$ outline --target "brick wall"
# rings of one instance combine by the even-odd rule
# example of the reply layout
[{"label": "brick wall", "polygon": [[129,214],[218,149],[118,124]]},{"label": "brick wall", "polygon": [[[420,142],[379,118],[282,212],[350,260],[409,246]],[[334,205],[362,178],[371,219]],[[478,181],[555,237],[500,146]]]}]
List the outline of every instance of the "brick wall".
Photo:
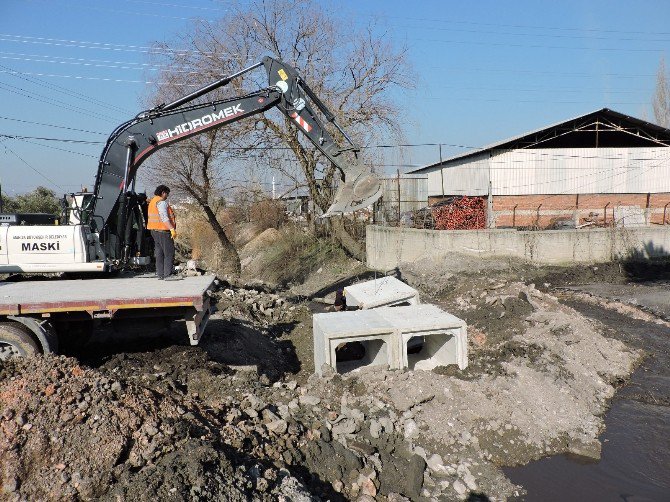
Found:
[{"label": "brick wall", "polygon": [[670,193],[649,194],[649,201],[647,194],[598,194],[560,195],[502,196],[493,196],[493,205],[496,227],[515,226],[537,226],[544,229],[558,219],[572,219],[576,216],[581,224],[591,220],[600,225],[613,222],[614,208],[618,206],[637,206],[643,209],[649,208],[649,219],[651,224],[661,224],[663,220],[665,207],[665,223],[670,225]]}]

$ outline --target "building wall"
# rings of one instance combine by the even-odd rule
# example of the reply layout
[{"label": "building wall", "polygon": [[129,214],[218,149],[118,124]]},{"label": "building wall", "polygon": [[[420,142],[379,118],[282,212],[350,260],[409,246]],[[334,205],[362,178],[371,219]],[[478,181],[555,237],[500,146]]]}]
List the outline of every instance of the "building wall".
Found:
[{"label": "building wall", "polygon": [[665,147],[657,148],[600,148],[530,149],[494,152],[489,161],[493,195],[513,195],[611,193],[650,193],[670,192],[670,148]]},{"label": "building wall", "polygon": [[481,196],[489,194],[489,178],[493,195],[581,194],[592,193],[670,193],[670,147],[659,148],[535,149],[484,152],[466,159],[450,161],[443,169],[437,166],[426,173],[428,177],[428,196],[457,195]]},{"label": "building wall", "polygon": [[573,219],[577,225],[593,221],[599,224],[609,224],[628,208],[641,208],[646,224],[660,224],[670,222],[670,177],[670,147],[652,148],[598,148],[531,149],[502,151],[490,151],[462,160],[450,161],[446,167],[438,167],[427,173],[429,202],[433,203],[447,195],[487,196],[491,192],[493,201],[493,227],[526,226],[548,227],[560,219]]},{"label": "building wall", "polygon": [[484,195],[488,194],[489,176],[489,168],[488,164],[489,156],[488,152],[483,154],[471,157],[461,160],[457,160],[449,163],[449,167],[441,168],[437,167],[427,173],[428,177],[428,195],[436,197],[443,195]]},{"label": "building wall", "polygon": [[400,211],[402,212],[420,209],[426,206],[428,201],[427,190],[427,176],[420,177],[393,177],[381,179],[382,189],[382,201],[385,206],[392,206],[396,208],[400,205]]}]

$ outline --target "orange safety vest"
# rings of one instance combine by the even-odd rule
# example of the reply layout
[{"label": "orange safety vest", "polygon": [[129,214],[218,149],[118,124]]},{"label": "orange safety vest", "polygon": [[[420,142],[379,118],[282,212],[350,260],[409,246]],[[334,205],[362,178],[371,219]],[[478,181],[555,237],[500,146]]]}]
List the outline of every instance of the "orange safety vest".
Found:
[{"label": "orange safety vest", "polygon": [[[154,196],[149,203],[147,227],[148,230],[170,230],[169,226],[164,222],[160,218],[159,212],[156,204],[163,199],[159,196]],[[176,228],[176,220],[175,215],[168,203],[168,215],[173,227]]]}]

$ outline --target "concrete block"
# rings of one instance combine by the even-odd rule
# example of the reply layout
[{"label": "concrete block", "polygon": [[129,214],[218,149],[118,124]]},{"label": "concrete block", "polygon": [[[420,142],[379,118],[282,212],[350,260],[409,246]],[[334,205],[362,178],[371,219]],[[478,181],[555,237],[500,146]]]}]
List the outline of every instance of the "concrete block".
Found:
[{"label": "concrete block", "polygon": [[400,357],[396,334],[391,325],[374,311],[368,310],[361,311],[324,313],[313,315],[314,354],[315,372],[321,376],[323,364],[328,364],[338,372],[342,372],[352,369],[351,364],[337,367],[336,349],[341,345],[353,342],[361,342],[366,350],[364,359],[360,361],[360,365],[387,365],[391,368],[395,369],[399,368]]},{"label": "concrete block", "polygon": [[387,308],[379,309],[381,315],[391,323],[399,333],[399,350],[402,360],[401,367],[413,370],[430,370],[438,366],[457,364],[460,369],[464,369],[468,366],[467,351],[467,327],[465,321],[440,309],[436,305],[424,304],[414,306]]},{"label": "concrete block", "polygon": [[[314,350],[315,372],[321,376],[323,364],[328,364],[337,371],[342,373],[362,366],[375,365],[383,365],[393,369],[423,369],[428,370],[440,365],[457,364],[461,370],[467,367],[467,338],[465,322],[433,305],[409,305],[411,306],[383,307],[369,310],[349,311],[313,315]],[[336,349],[345,343],[360,342],[365,350],[364,356],[357,361],[337,362]],[[415,354],[413,348],[418,348]]]},{"label": "concrete block", "polygon": [[357,307],[361,309],[369,309],[384,306],[389,306],[406,303],[412,305],[419,304],[419,295],[417,290],[393,277],[384,277],[355,284],[344,288],[344,292],[347,302],[347,307]]}]

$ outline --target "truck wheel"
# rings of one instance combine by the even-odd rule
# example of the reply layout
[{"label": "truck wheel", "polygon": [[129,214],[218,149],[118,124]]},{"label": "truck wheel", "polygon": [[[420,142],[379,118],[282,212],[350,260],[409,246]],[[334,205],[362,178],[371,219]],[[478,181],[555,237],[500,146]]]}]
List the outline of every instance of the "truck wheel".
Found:
[{"label": "truck wheel", "polygon": [[0,322],[0,360],[6,360],[12,357],[30,357],[41,353],[39,346],[28,329],[18,322]]}]

